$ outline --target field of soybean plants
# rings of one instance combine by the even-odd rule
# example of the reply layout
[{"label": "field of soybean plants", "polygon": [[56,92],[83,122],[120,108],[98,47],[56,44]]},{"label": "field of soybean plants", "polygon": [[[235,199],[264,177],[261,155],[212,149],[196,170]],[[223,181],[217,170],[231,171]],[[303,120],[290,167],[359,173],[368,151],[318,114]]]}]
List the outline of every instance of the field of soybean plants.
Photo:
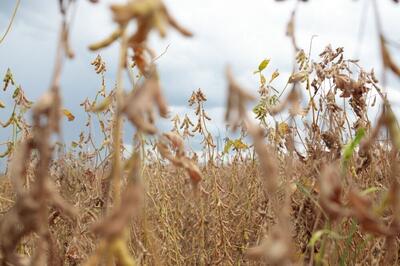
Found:
[{"label": "field of soybean plants", "polygon": [[[278,31],[289,52],[284,59],[277,46],[274,51],[265,49],[262,56],[250,63],[252,71],[244,71],[234,58],[218,59],[223,65],[222,71],[213,71],[212,61],[191,63],[190,55],[177,48],[181,42],[199,51],[196,30],[202,23],[185,24],[196,12],[197,1],[129,0],[72,0],[46,1],[2,0],[0,6],[0,66],[1,84],[0,108],[0,266],[82,265],[86,266],[185,265],[400,265],[400,130],[395,92],[400,89],[400,32],[395,30],[400,24],[400,6],[392,0],[335,1],[341,11],[341,4],[356,7],[362,18],[358,26],[343,21],[345,16],[334,17],[338,24],[359,29],[359,35],[349,39],[376,59],[372,68],[364,54],[328,43],[314,45],[322,38],[300,29],[305,18],[319,12],[314,6],[333,2],[324,0],[265,0],[263,4],[272,10],[288,10],[283,24],[253,25],[252,32],[240,33],[252,21],[253,1],[205,1],[201,6],[210,17],[202,17],[204,23],[215,15],[222,18],[240,4],[239,24],[230,27],[228,23],[206,29],[210,32],[226,29],[226,51],[243,41],[249,47],[241,47],[245,59],[252,49],[252,36],[265,35],[271,40]],[[18,32],[25,16],[43,16],[40,6],[52,3],[55,8],[50,10],[58,19],[49,26],[56,32],[53,39],[32,38],[36,33]],[[65,75],[69,75],[68,63],[79,60],[88,71],[97,89],[66,97]],[[24,64],[14,63],[20,52],[17,47],[7,48],[7,42],[20,43],[20,47],[30,47],[29,36],[36,42],[54,44],[54,53],[30,51],[32,57],[23,58]],[[47,78],[42,95],[30,97],[37,86],[24,77],[28,64],[30,73],[42,72]],[[188,87],[178,92],[163,78],[169,75],[175,80],[196,78],[197,87]],[[72,41],[92,37],[78,35],[81,28],[93,28],[103,39],[93,39],[82,49]],[[191,75],[192,66],[208,63],[212,76]],[[83,7],[108,23],[106,29],[79,11]],[[204,80],[215,76],[222,80],[223,86],[208,89]],[[46,69],[34,64],[35,52],[44,60],[50,57],[52,63]],[[188,63],[184,73],[175,73],[173,65],[162,61]],[[391,25],[387,9],[396,14],[397,25]],[[179,110],[168,103],[176,98],[183,102]],[[98,5],[106,5],[107,11],[102,17],[98,13]],[[87,83],[79,79],[80,68],[73,74],[83,87]],[[237,32],[237,40],[229,39],[229,31]],[[323,30],[335,32],[335,22]],[[375,46],[362,38],[368,35],[374,40]],[[82,52],[90,55],[90,61],[82,60]],[[79,97],[79,106],[69,103]],[[343,7],[343,14],[355,15]],[[208,36],[225,35],[223,31]],[[28,15],[30,7],[37,13]],[[314,23],[327,25],[315,18]],[[254,47],[264,46],[255,42]]]}]

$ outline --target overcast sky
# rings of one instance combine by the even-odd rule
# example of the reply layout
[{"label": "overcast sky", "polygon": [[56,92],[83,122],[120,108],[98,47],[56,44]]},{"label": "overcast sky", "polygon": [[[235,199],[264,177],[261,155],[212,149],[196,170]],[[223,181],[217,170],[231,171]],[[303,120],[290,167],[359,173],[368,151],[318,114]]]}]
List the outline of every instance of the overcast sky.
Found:
[{"label": "overcast sky", "polygon": [[[159,61],[159,69],[164,90],[173,114],[189,112],[187,108],[187,100],[194,89],[200,88],[208,95],[207,109],[215,123],[211,130],[224,130],[222,115],[225,101],[226,85],[224,70],[227,63],[231,65],[238,80],[256,93],[257,88],[257,77],[252,74],[263,58],[271,58],[270,71],[277,69],[283,74],[278,84],[284,84],[291,70],[293,54],[290,41],[285,35],[285,28],[295,1],[276,3],[271,0],[232,0],[228,1],[214,0],[167,0],[167,6],[180,23],[194,32],[195,37],[187,40],[171,30],[165,40],[152,33],[150,45],[160,54],[170,44],[168,51]],[[58,0],[21,0],[21,4],[11,31],[4,42],[0,46],[0,74],[2,78],[8,67],[12,69],[17,83],[22,85],[30,99],[35,100],[48,88],[53,62],[60,18],[58,11]],[[307,4],[300,4],[297,17],[296,34],[299,46],[307,50],[312,35],[318,35],[313,44],[313,57],[319,54],[328,43],[334,47],[343,46],[348,57],[359,57],[364,68],[369,69],[373,66],[379,71],[381,64],[374,20],[370,0],[312,0]],[[76,115],[76,121],[65,124],[64,138],[69,141],[79,135],[78,129],[82,127],[85,119],[79,104],[85,97],[94,95],[99,87],[100,80],[89,63],[98,55],[87,50],[88,45],[107,36],[115,27],[108,8],[111,1],[100,0],[100,4],[94,5],[85,0],[78,0],[78,8],[75,21],[71,32],[71,43],[76,55],[75,60],[67,62],[62,77],[62,90],[64,105]],[[390,0],[378,0],[385,33],[393,40],[400,43],[400,5],[394,5]],[[118,53],[118,45],[116,44],[100,52],[107,64],[107,83],[109,90],[114,82]],[[0,35],[4,32],[15,3],[15,0],[0,0]],[[395,104],[400,103],[396,89],[400,89],[398,79],[390,75],[388,86],[392,88],[391,100]],[[10,110],[0,110],[0,116],[2,120],[9,114]],[[400,63],[400,53],[393,49],[396,60]],[[364,25],[363,37],[360,42],[360,25]],[[2,91],[0,99],[8,103]],[[163,127],[167,128],[167,122],[163,122]]]}]

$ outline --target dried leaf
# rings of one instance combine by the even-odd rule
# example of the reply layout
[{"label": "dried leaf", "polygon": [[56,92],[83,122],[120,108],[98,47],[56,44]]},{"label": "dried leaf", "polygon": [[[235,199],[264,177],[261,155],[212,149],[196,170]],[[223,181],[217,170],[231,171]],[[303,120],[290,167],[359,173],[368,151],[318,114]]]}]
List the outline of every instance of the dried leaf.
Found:
[{"label": "dried leaf", "polygon": [[166,102],[160,88],[159,82],[153,74],[153,77],[146,79],[144,83],[140,86],[131,92],[127,97],[122,110],[126,115],[129,120],[140,130],[146,133],[151,134],[155,134],[157,130],[152,120],[151,115],[153,111],[153,106],[157,106],[160,116],[167,117],[168,111]]},{"label": "dried leaf", "polygon": [[247,116],[246,106],[249,101],[255,100],[254,96],[247,92],[241,87],[237,84],[233,77],[233,75],[229,67],[228,67],[226,72],[228,81],[228,97],[226,110],[225,117],[225,121],[231,124],[235,130],[240,125]]},{"label": "dried leaf", "polygon": [[343,205],[341,201],[342,187],[339,173],[337,167],[331,165],[324,168],[320,176],[319,181],[319,185],[320,195],[319,199],[321,206],[330,218],[334,220],[346,215],[346,212]]},{"label": "dried leaf", "polygon": [[394,232],[390,228],[386,226],[381,222],[377,216],[372,213],[372,205],[370,201],[366,197],[361,195],[353,189],[349,193],[348,197],[349,199],[349,203],[352,209],[353,214],[360,224],[362,229],[367,232],[375,235],[382,236],[391,236]]},{"label": "dried leaf", "polygon": [[245,252],[246,256],[252,259],[263,259],[270,264],[275,265],[287,265],[288,261],[290,261],[291,249],[292,244],[291,243],[290,236],[288,236],[288,232],[283,231],[280,227],[276,227],[272,230],[271,234],[264,239],[260,246],[250,248]]},{"label": "dried leaf", "polygon": [[63,108],[62,110],[63,114],[67,117],[68,121],[72,121],[76,118],[75,117],[68,109]]},{"label": "dried leaf", "polygon": [[294,73],[291,75],[288,82],[290,83],[303,82],[306,80],[307,80],[309,74],[308,71],[299,71],[301,72]]},{"label": "dried leaf", "polygon": [[279,70],[276,70],[272,73],[269,83],[271,83],[281,74],[277,71]]},{"label": "dried leaf", "polygon": [[[186,171],[194,188],[197,188],[199,183],[202,179],[201,172],[196,163],[186,156],[184,149],[184,144],[183,140],[179,135],[174,132],[163,133],[161,140],[157,143],[157,147],[160,153],[164,158],[168,160],[174,165],[178,167],[183,167]],[[168,141],[172,146],[175,150],[175,155],[169,150],[168,145],[162,141]]]},{"label": "dried leaf", "polygon": [[92,51],[96,51],[103,48],[107,47],[110,45],[120,37],[122,33],[122,29],[120,28],[119,28],[113,32],[112,33],[110,36],[103,40],[93,44],[89,46],[89,49]]}]

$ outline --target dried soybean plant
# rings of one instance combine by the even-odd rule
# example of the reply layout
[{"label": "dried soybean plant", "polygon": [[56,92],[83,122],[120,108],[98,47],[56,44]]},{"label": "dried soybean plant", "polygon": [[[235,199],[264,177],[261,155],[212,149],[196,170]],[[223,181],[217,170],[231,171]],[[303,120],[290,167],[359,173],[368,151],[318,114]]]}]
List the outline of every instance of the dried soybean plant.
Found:
[{"label": "dried soybean plant", "polygon": [[[392,55],[391,54],[388,46],[389,44],[388,39],[383,32],[382,22],[379,11],[378,5],[376,0],[372,1],[375,17],[376,27],[378,32],[378,36],[380,44],[380,53],[384,70],[390,70],[396,75],[400,77],[400,68],[395,62]],[[398,0],[394,1],[398,4]]]},{"label": "dried soybean plant", "polygon": [[[96,72],[101,78],[100,87],[92,100],[88,96],[80,105],[86,115],[86,121],[83,128],[80,132],[78,138],[72,141],[69,149],[65,156],[69,161],[69,163],[77,162],[76,159],[79,159],[79,167],[81,167],[83,171],[90,173],[98,172],[105,173],[108,169],[110,153],[112,146],[111,140],[112,138],[112,119],[114,114],[115,96],[115,89],[108,91],[105,81],[106,63],[100,55],[97,55],[91,64]],[[69,165],[60,160],[60,165],[63,167]]]},{"label": "dried soybean plant", "polygon": [[[56,132],[58,121],[54,121],[50,116],[52,112],[60,112],[59,106],[53,105],[54,95],[50,92],[43,96],[36,104],[33,111],[33,126],[32,135],[22,141],[13,156],[10,174],[14,180],[17,196],[15,205],[2,219],[0,230],[2,237],[0,244],[3,255],[3,264],[22,265],[20,259],[14,252],[17,246],[23,237],[32,233],[36,233],[39,237],[36,247],[36,254],[32,258],[30,265],[62,265],[62,263],[57,246],[58,245],[49,229],[48,217],[49,217],[47,206],[53,206],[63,213],[73,219],[76,215],[76,210],[62,199],[56,191],[54,185],[50,179],[50,175],[49,171],[51,164],[53,148],[49,142],[51,138],[52,133]],[[35,180],[31,187],[28,191],[23,188],[23,181],[28,171],[27,167],[34,167]],[[30,164],[21,164],[21,161],[28,162],[32,156],[32,150],[36,150],[38,158],[37,163],[31,166]],[[46,263],[46,253],[48,254]]]},{"label": "dried soybean plant", "polygon": [[[372,0],[371,2],[373,6],[375,23],[378,34],[378,40],[380,44],[380,54],[384,70],[389,70],[395,74],[395,75],[400,76],[400,67],[396,63],[390,51],[389,47],[391,43],[388,39],[388,37],[384,34],[384,30],[382,25],[382,21],[379,10],[378,1],[376,0]],[[286,27],[286,35],[290,38],[295,52],[299,52],[300,50],[296,41],[295,32],[295,27],[296,13],[298,6],[299,2],[308,2],[308,0],[296,0],[296,3]],[[397,0],[393,0],[391,1],[397,4],[400,2]],[[280,2],[285,0],[274,0]]]},{"label": "dried soybean plant", "polygon": [[136,214],[142,201],[143,193],[140,183],[140,178],[139,174],[140,168],[140,159],[138,154],[133,154],[130,159],[126,162],[127,180],[127,184],[125,190],[121,196],[120,205],[115,207],[110,215],[98,223],[93,228],[93,232],[101,237],[102,240],[98,246],[96,252],[86,261],[85,265],[99,265],[103,259],[108,264],[111,264],[115,258],[116,263],[123,265],[135,265],[135,261],[131,256],[125,240],[127,233],[127,226],[132,216]]},{"label": "dried soybean plant", "polygon": [[[3,88],[4,92],[12,86],[15,88],[12,94],[12,98],[14,102],[11,113],[8,119],[4,123],[0,121],[0,125],[4,128],[11,128],[11,133],[12,139],[3,144],[7,145],[7,149],[0,154],[1,159],[2,158],[7,156],[10,157],[19,139],[21,139],[27,136],[31,126],[25,117],[26,112],[32,107],[33,102],[29,100],[26,96],[24,91],[21,85],[16,86],[16,82],[10,69],[8,69],[3,80],[4,84]],[[0,108],[6,108],[6,105],[0,101]]]},{"label": "dried soybean plant", "polygon": [[[252,115],[247,104],[257,99],[236,82],[231,71],[227,69],[228,89],[226,123],[234,129],[242,128],[241,137],[235,140],[228,139],[223,152],[210,155],[206,163],[198,167],[196,158],[190,158],[184,143],[194,136],[192,129],[203,134],[204,140],[210,137],[210,148],[214,140],[207,128],[208,115],[205,110],[206,95],[200,90],[193,92],[189,105],[195,108],[198,123],[192,123],[188,116],[172,118],[173,128],[172,132],[160,133],[156,125],[156,116],[169,117],[155,62],[155,54],[147,45],[147,37],[153,29],[164,36],[169,25],[187,36],[192,35],[177,24],[161,1],[153,0],[128,1],[111,7],[118,29],[105,40],[89,47],[93,50],[103,48],[118,40],[121,44],[116,87],[107,92],[105,81],[106,64],[99,54],[91,63],[102,81],[94,99],[86,99],[81,105],[87,114],[85,127],[77,140],[71,144],[72,152],[52,157],[52,153],[58,146],[50,141],[59,131],[59,122],[63,114],[72,121],[72,113],[62,108],[59,92],[59,82],[63,58],[73,56],[68,34],[75,1],[60,1],[63,16],[62,29],[53,82],[49,91],[32,107],[11,71],[7,70],[4,80],[4,88],[14,88],[14,117],[8,125],[17,129],[18,135],[9,142],[11,163],[7,174],[12,178],[16,195],[11,191],[0,197],[7,205],[1,205],[0,236],[0,261],[2,265],[78,265],[200,265],[217,264],[272,265],[373,264],[398,265],[399,203],[398,165],[399,161],[400,133],[396,117],[373,71],[364,70],[356,60],[346,59],[344,49],[327,46],[317,58],[311,58],[311,48],[307,53],[296,43],[294,11],[286,29],[295,49],[294,67],[282,91],[277,89],[274,81],[283,76],[276,69],[268,75],[270,59],[263,60],[255,73],[260,79],[259,98]],[[126,156],[122,133],[124,117],[136,128],[132,155]],[[243,147],[257,156],[245,156],[233,161],[222,158],[232,147],[239,150]],[[397,72],[385,38],[382,55],[387,68]],[[379,102],[383,107],[376,124],[370,121],[370,109]],[[129,78],[131,91],[125,92],[123,82],[125,73]],[[23,115],[29,108],[33,112],[32,126]],[[187,199],[188,182],[194,190],[195,200]],[[60,195],[75,202],[75,209],[65,202]],[[101,139],[94,139],[96,127],[100,129]],[[129,32],[131,22],[138,26],[133,33]],[[248,135],[252,139],[253,145],[246,145]],[[145,139],[152,134],[157,140]],[[0,186],[1,194],[8,186]],[[132,75],[137,68],[139,76]]]},{"label": "dried soybean plant", "polygon": [[[188,101],[190,107],[194,106],[195,114],[197,118],[197,123],[193,126],[192,133],[197,133],[201,135],[202,139],[201,143],[203,146],[204,150],[207,150],[207,153],[204,153],[205,162],[213,163],[214,159],[214,155],[216,146],[214,143],[213,137],[209,131],[207,127],[207,122],[205,121],[210,121],[211,119],[204,108],[204,104],[207,100],[206,96],[201,89],[196,90],[198,91],[194,91]],[[189,119],[186,115],[181,127],[184,127],[184,130],[188,130],[189,125],[193,123]],[[206,159],[208,154],[208,160]]]},{"label": "dried soybean plant", "polygon": [[[17,193],[15,205],[1,218],[0,233],[2,237],[0,241],[0,249],[2,253],[1,265],[62,265],[58,244],[50,231],[48,218],[49,214],[48,206],[52,206],[59,210],[61,214],[74,219],[76,215],[76,210],[61,198],[55,188],[50,178],[50,168],[52,161],[52,152],[54,147],[51,141],[52,135],[60,133],[60,121],[62,113],[59,85],[63,59],[68,53],[66,36],[68,31],[66,15],[67,11],[60,2],[60,9],[63,15],[62,25],[56,59],[56,64],[49,91],[45,93],[35,105],[32,111],[32,118],[33,124],[31,132],[19,143],[16,151],[13,155],[10,172]],[[33,233],[38,235],[35,253],[31,258],[23,258],[16,254],[16,250],[22,238]],[[33,167],[34,181],[30,189],[25,189],[23,184],[30,167]],[[16,103],[24,99],[22,90],[18,87],[15,93]],[[38,158],[34,164],[26,164],[20,162],[29,162],[33,156]]]},{"label": "dried soybean plant", "polygon": [[[393,154],[390,150],[383,150],[373,143],[377,136],[382,123],[390,117],[390,122],[386,124],[392,136],[397,136],[398,128],[397,123],[390,106],[381,91],[376,85],[377,81],[373,71],[369,72],[364,71],[357,63],[357,61],[344,59],[342,48],[334,50],[329,46],[320,55],[322,62],[313,63],[311,70],[304,78],[296,82],[306,82],[306,88],[310,94],[310,89],[314,87],[314,94],[310,96],[309,107],[316,111],[317,115],[312,114],[313,120],[306,142],[310,161],[316,171],[321,168],[321,163],[323,159],[328,166],[320,175],[319,182],[319,187],[313,189],[319,196],[320,206],[326,218],[320,218],[320,222],[325,221],[325,228],[314,232],[310,240],[311,257],[318,263],[327,260],[326,256],[334,247],[328,239],[332,238],[337,240],[342,238],[336,233],[342,225],[338,225],[336,221],[358,221],[361,230],[376,236],[384,236],[393,244],[393,236],[397,234],[396,229],[381,221],[380,217],[383,213],[368,210],[373,203],[367,197],[356,191],[354,178],[358,178],[358,174],[364,175],[371,171],[372,157],[372,150],[379,150],[384,153]],[[378,95],[380,95],[384,104],[383,118],[379,119],[376,128],[372,129],[367,113],[368,105],[366,99],[372,89],[376,89]],[[353,154],[359,144],[358,157],[360,162],[356,169],[352,161]],[[328,234],[321,239],[321,251],[314,256],[315,243],[324,234]],[[336,92],[340,92],[339,97],[344,99],[344,106],[340,108],[336,101]],[[348,103],[354,114],[347,114],[345,99],[349,99]],[[320,145],[315,145],[322,140],[330,151],[326,152]],[[326,87],[326,80],[333,80],[333,85],[328,86],[328,93],[324,92]],[[371,138],[362,143],[362,139],[366,133],[370,133]],[[396,181],[393,186],[389,184],[389,191],[397,188]],[[310,101],[314,99],[319,100],[319,107]],[[397,260],[391,255],[389,259],[385,254],[385,259],[390,261]],[[343,190],[343,185],[351,186],[348,191]],[[398,163],[395,158],[391,167],[395,167]],[[311,74],[315,71],[316,76],[313,80]],[[348,204],[345,204],[343,198],[348,198]],[[382,202],[379,208],[387,208]],[[350,68],[354,68],[359,71],[355,73]],[[396,147],[396,143],[392,141],[392,147]],[[354,130],[354,137],[352,140],[352,130]],[[324,108],[324,115],[320,115]],[[354,124],[349,124],[352,119]],[[349,256],[348,252],[345,256]]]},{"label": "dried soybean plant", "polygon": [[[114,18],[114,19],[119,25],[118,29],[113,32],[108,38],[89,47],[92,50],[97,50],[106,47],[124,35],[125,29],[131,20],[137,20],[137,31],[129,37],[126,45],[132,49],[134,53],[133,61],[138,67],[143,75],[151,74],[152,70],[150,67],[149,60],[146,60],[146,53],[151,56],[153,53],[147,45],[146,43],[148,35],[153,29],[157,31],[161,37],[165,37],[167,28],[169,25],[179,31],[182,35],[190,37],[192,33],[180,26],[176,20],[170,15],[168,10],[161,0],[142,0],[140,1],[129,1],[125,4],[115,4],[111,6]],[[123,57],[126,58],[126,53]]]},{"label": "dried soybean plant", "polygon": [[[116,40],[121,39],[120,57],[117,78],[117,85],[115,93],[116,101],[113,124],[113,151],[112,167],[109,180],[113,182],[114,196],[114,213],[105,220],[104,225],[98,226],[96,231],[103,239],[94,255],[88,260],[86,265],[96,265],[101,259],[104,250],[107,254],[105,258],[108,263],[114,260],[123,265],[135,265],[134,261],[127,251],[126,235],[124,233],[130,215],[125,214],[125,208],[133,208],[132,204],[137,202],[136,197],[131,195],[133,189],[127,189],[125,196],[120,199],[121,181],[121,139],[122,115],[126,115],[129,121],[141,132],[149,134],[157,134],[153,112],[154,105],[158,108],[159,114],[163,117],[167,116],[167,106],[161,91],[157,72],[154,63],[146,58],[146,51],[150,57],[153,53],[146,44],[147,38],[152,29],[156,29],[163,38],[166,34],[166,27],[170,25],[186,36],[191,36],[190,32],[182,28],[170,15],[164,4],[157,0],[144,0],[142,1],[129,1],[125,4],[115,4],[111,6],[114,20],[118,25],[118,29],[106,40],[90,46],[90,50],[97,50],[106,47]],[[128,49],[132,49],[134,53],[133,61],[140,71],[146,78],[143,84],[133,90],[125,98],[123,88],[123,71],[128,65]],[[128,38],[126,32],[128,24],[135,19],[137,23],[137,31]],[[108,230],[107,225],[114,222],[118,224],[116,232],[104,234],[103,230]]]},{"label": "dried soybean plant", "polygon": [[[197,166],[195,162],[188,157],[185,152],[184,143],[183,139],[177,134],[174,132],[167,132],[162,135],[162,137],[157,145],[159,151],[162,156],[168,160],[174,165],[178,167],[182,167],[187,173],[189,177],[191,183],[194,189],[198,190],[199,183],[202,179],[199,167]],[[168,146],[167,142],[169,142],[176,154],[172,154]]]},{"label": "dried soybean plant", "polygon": [[[356,189],[358,174],[366,175],[375,163],[371,156],[373,152],[388,153],[395,158],[391,167],[395,168],[398,163],[396,153],[375,143],[380,128],[385,124],[390,132],[393,147],[397,147],[398,125],[392,110],[377,82],[374,71],[367,72],[360,67],[357,60],[345,59],[343,48],[333,49],[329,45],[320,55],[320,61],[314,62],[310,60],[303,50],[299,50],[296,57],[297,64],[285,87],[292,86],[284,100],[277,97],[273,105],[265,99],[273,92],[273,88],[267,85],[266,79],[261,72],[268,66],[269,61],[264,59],[256,73],[262,75],[260,79],[261,87],[260,91],[261,100],[253,111],[262,127],[256,126],[246,114],[246,101],[254,97],[237,97],[246,94],[233,80],[232,75],[228,70],[229,90],[227,116],[229,124],[239,125],[244,119],[247,131],[252,138],[263,174],[266,193],[271,199],[271,206],[278,221],[275,230],[270,230],[270,236],[258,247],[249,250],[248,255],[255,257],[262,257],[272,264],[284,265],[292,263],[289,258],[294,259],[295,249],[292,240],[293,234],[299,236],[299,227],[304,219],[302,211],[305,207],[306,201],[297,209],[292,210],[290,204],[299,193],[306,193],[316,206],[317,216],[312,222],[311,235],[308,239],[309,243],[306,247],[310,252],[310,256],[303,259],[319,264],[329,260],[327,254],[341,254],[334,248],[332,239],[343,241],[347,238],[338,234],[345,226],[337,221],[347,224],[357,221],[361,231],[377,236],[385,237],[387,252],[378,260],[392,263],[397,260],[393,248],[388,248],[395,243],[394,236],[398,234],[396,222],[387,222],[388,195],[380,204],[379,212],[370,211],[372,201]],[[384,104],[384,111],[376,127],[372,128],[367,111],[370,104],[367,99],[374,88]],[[265,133],[262,128],[269,129],[270,116],[275,123],[275,134],[278,135],[284,123],[288,128],[281,133],[285,138],[286,150],[279,151],[263,142],[266,140],[275,140],[267,135],[274,135],[273,127]],[[319,182],[298,175],[292,168],[299,167],[295,154],[304,165],[311,167],[302,174],[318,177]],[[397,189],[397,181],[388,183],[388,194],[395,210],[397,205],[395,193]],[[288,109],[290,125],[283,122],[278,123],[274,117]],[[305,109],[300,96],[303,88],[308,92],[309,98]],[[299,133],[297,116],[301,118],[308,136]],[[283,183],[287,184],[283,194],[283,200],[279,200],[277,190]],[[302,141],[303,149],[297,150],[294,137]],[[359,144],[357,163],[351,159]],[[348,251],[341,253],[347,261],[351,256]],[[361,141],[367,132],[371,137],[365,141]],[[343,98],[343,106],[339,106],[338,99]],[[383,209],[387,218],[382,220]],[[311,126],[306,118],[311,116]],[[284,170],[280,169],[281,164],[285,165]],[[323,163],[328,165],[323,171]],[[349,114],[348,105],[353,112]],[[238,114],[233,119],[231,114]],[[285,181],[280,180],[283,174]],[[297,213],[300,217],[292,217]],[[355,234],[350,232],[349,238]]]},{"label": "dried soybean plant", "polygon": [[[290,214],[289,203],[285,190],[284,195],[285,201],[281,201],[277,192],[280,185],[278,163],[274,153],[274,149],[265,143],[265,134],[263,129],[252,121],[247,114],[246,110],[246,106],[249,101],[255,98],[239,86],[234,79],[230,69],[227,69],[228,87],[228,97],[226,113],[226,119],[228,123],[236,126],[244,122],[247,130],[253,141],[255,150],[258,156],[262,173],[262,179],[264,186],[265,194],[271,202],[271,206],[277,218],[277,225],[271,229],[259,247],[251,248],[247,251],[247,255],[252,258],[262,258],[272,264],[285,265],[289,265],[292,252],[291,243]],[[231,115],[236,113],[236,118]]]},{"label": "dried soybean plant", "polygon": [[159,115],[164,118],[168,116],[168,111],[166,102],[162,93],[158,78],[156,73],[154,69],[152,76],[146,79],[142,85],[135,89],[131,91],[129,95],[126,97],[127,101],[122,108],[122,110],[132,124],[136,126],[136,128],[142,132],[149,134],[153,134],[157,133],[157,129],[154,123],[154,107],[157,107]]}]

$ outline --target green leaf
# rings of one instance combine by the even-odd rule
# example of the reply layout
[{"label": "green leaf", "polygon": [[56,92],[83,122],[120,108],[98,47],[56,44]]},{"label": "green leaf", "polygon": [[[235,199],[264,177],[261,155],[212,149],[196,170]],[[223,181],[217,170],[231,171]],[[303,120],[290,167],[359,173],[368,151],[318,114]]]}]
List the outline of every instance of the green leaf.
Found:
[{"label": "green leaf", "polygon": [[337,233],[333,231],[326,229],[322,229],[324,230],[319,230],[313,233],[312,237],[310,239],[308,246],[310,247],[314,247],[317,242],[318,241],[319,241],[321,237],[325,234],[327,234],[330,238],[337,239],[337,240],[346,239],[346,237],[343,237],[341,236]]},{"label": "green leaf", "polygon": [[260,77],[260,82],[263,87],[266,83],[266,79],[265,76],[261,74]]},{"label": "green leaf", "polygon": [[360,128],[357,132],[356,135],[353,140],[346,144],[343,150],[342,161],[342,166],[346,167],[348,163],[351,158],[356,147],[358,146],[365,134],[365,130],[364,128]]},{"label": "green leaf", "polygon": [[270,59],[265,59],[259,64],[258,68],[259,72],[263,71],[268,65],[270,61]]},{"label": "green leaf", "polygon": [[277,95],[271,95],[273,96],[269,97],[269,104],[272,106],[276,106],[279,100]]},{"label": "green leaf", "polygon": [[324,230],[320,230],[315,232],[314,232],[311,238],[310,239],[308,246],[313,247],[314,247],[317,241],[321,238],[324,233]]},{"label": "green leaf", "polygon": [[75,148],[79,146],[79,144],[77,142],[73,141],[72,140],[71,145],[74,149]]},{"label": "green leaf", "polygon": [[229,151],[233,145],[233,141],[229,139],[226,143],[224,147],[224,149],[223,153],[225,154],[229,153]]},{"label": "green leaf", "polygon": [[244,143],[243,143],[241,139],[238,139],[234,141],[233,144],[234,148],[237,150],[243,149],[247,149],[249,147]]},{"label": "green leaf", "polygon": [[21,89],[21,86],[18,86],[14,91],[12,97],[14,99],[17,97]]},{"label": "green leaf", "polygon": [[229,153],[229,152],[232,148],[236,150],[238,150],[247,149],[248,147],[247,143],[246,145],[240,138],[235,140],[230,140],[230,139],[226,142],[223,153],[225,154]]},{"label": "green leaf", "polygon": [[376,192],[377,191],[381,190],[381,188],[377,187],[371,187],[369,188],[368,188],[364,190],[359,194],[364,195],[365,195]]}]

